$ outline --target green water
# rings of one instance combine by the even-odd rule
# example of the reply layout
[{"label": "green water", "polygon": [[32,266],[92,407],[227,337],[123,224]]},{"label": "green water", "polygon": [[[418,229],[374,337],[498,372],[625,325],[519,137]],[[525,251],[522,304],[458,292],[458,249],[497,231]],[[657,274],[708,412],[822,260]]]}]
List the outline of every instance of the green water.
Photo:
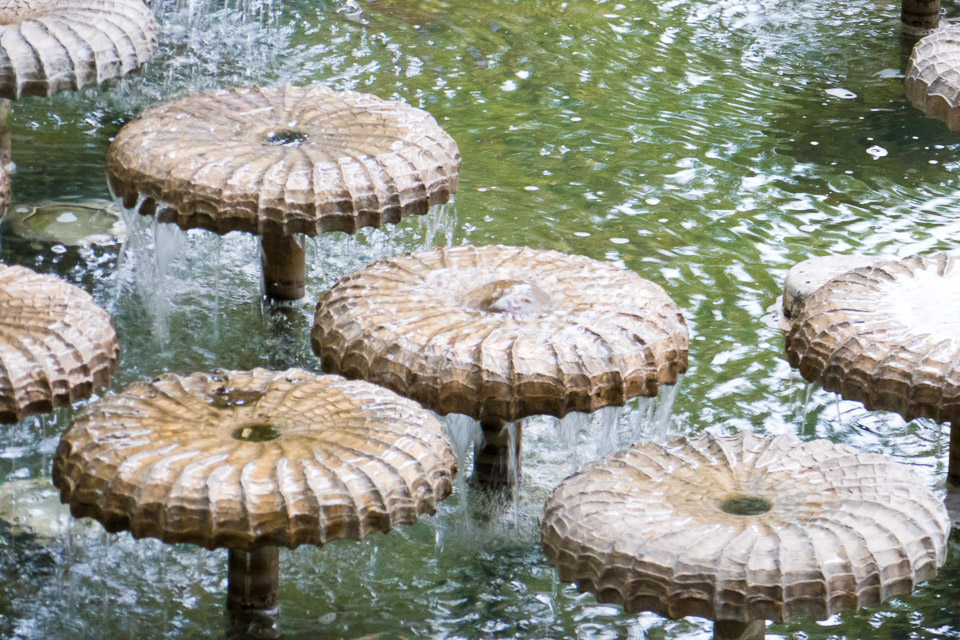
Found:
[{"label": "green water", "polygon": [[[165,44],[143,75],[77,94],[14,103],[14,202],[27,203],[67,196],[106,197],[103,157],[117,129],[151,104],[200,89],[256,82],[324,83],[399,98],[430,111],[458,142],[463,158],[453,242],[527,244],[619,262],[664,287],[684,311],[692,333],[690,370],[678,390],[669,429],[679,434],[743,429],[824,437],[897,457],[942,493],[946,439],[936,425],[872,413],[817,390],[812,393],[784,361],[782,339],[767,317],[788,267],[812,255],[849,251],[888,255],[952,249],[960,239],[957,136],[910,107],[903,96],[902,72],[909,50],[898,33],[898,3],[809,0],[617,2],[578,0],[373,1],[285,2],[270,24],[229,11],[156,3]],[[287,638],[708,638],[710,622],[627,616],[558,581],[541,555],[535,521],[547,493],[573,466],[605,449],[602,423],[574,432],[543,421],[524,427],[524,481],[515,506],[486,507],[463,485],[438,515],[385,537],[281,552],[281,630]],[[409,219],[392,232],[322,238],[310,250],[309,299],[286,314],[260,315],[257,246],[250,238],[159,230],[163,261],[170,260],[163,303],[140,298],[134,276],[156,265],[130,257],[118,267],[116,246],[65,250],[3,238],[0,259],[63,276],[87,289],[114,314],[123,355],[113,388],[167,371],[184,373],[216,367],[319,367],[306,339],[315,296],[339,277],[378,257],[423,245],[424,226]],[[52,541],[0,535],[0,638],[100,638],[223,637],[226,554],[103,534],[77,526]],[[769,627],[768,634],[784,638],[960,638],[960,553],[955,550],[936,580],[880,607],[818,621],[799,619]],[[44,476],[69,411],[53,419],[28,421],[0,432],[0,481]],[[157,339],[156,305],[164,307],[169,338]],[[620,420],[628,427],[641,411],[634,406]]]}]

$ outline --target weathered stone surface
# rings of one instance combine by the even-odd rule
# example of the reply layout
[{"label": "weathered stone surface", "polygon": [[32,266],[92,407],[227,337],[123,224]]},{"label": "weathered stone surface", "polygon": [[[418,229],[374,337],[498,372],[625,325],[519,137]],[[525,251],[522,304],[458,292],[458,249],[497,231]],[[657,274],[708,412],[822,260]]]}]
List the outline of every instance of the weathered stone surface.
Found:
[{"label": "weathered stone surface", "polygon": [[0,0],[0,97],[10,99],[32,96],[48,96],[58,91],[75,90],[122,76],[138,69],[154,56],[157,49],[157,25],[150,10],[139,0]]},{"label": "weathered stone surface", "polygon": [[828,255],[810,258],[794,265],[788,272],[785,278],[782,302],[782,306],[784,318],[788,321],[795,316],[804,300],[834,277],[860,267],[869,266],[883,258],[854,255]]},{"label": "weathered stone surface", "polygon": [[374,264],[341,280],[318,302],[311,342],[324,370],[381,384],[441,414],[462,413],[484,421],[512,421],[531,415],[548,414],[562,417],[571,411],[591,412],[608,405],[620,405],[633,396],[656,396],[661,384],[674,384],[687,367],[688,331],[680,311],[661,287],[639,277],[634,272],[581,256],[512,246],[458,247],[408,254]]},{"label": "weathered stone surface", "polygon": [[[748,432],[732,436],[704,435],[663,444],[639,443],[590,464],[560,484],[546,504],[540,527],[545,553],[564,581],[576,582],[580,590],[595,593],[599,601],[620,604],[629,614],[647,610],[672,618],[693,615],[721,621],[782,620],[798,614],[823,619],[842,609],[875,606],[891,596],[910,593],[917,583],[930,579],[946,558],[949,521],[943,505],[910,470],[886,458],[823,440],[803,442],[791,434],[765,438]],[[748,516],[730,513],[736,505]]]},{"label": "weathered stone surface", "polygon": [[302,87],[283,86],[266,88],[252,87],[195,95],[151,109],[122,129],[108,150],[107,169],[111,185],[125,205],[185,228],[202,228],[223,234],[236,230],[260,234],[268,231],[284,235],[299,233],[316,235],[329,231],[353,232],[362,227],[395,223],[408,214],[425,214],[431,205],[447,202],[457,189],[460,158],[456,143],[440,128],[430,114],[401,102],[384,100],[368,94],[335,91],[322,86]]},{"label": "weathered stone surface", "polygon": [[949,26],[938,30],[923,38],[915,45],[907,66],[905,81],[906,94],[913,106],[923,111],[927,115],[945,122],[951,131],[960,130],[960,26]]},{"label": "weathered stone surface", "polygon": [[90,396],[94,389],[107,383],[117,364],[118,350],[115,333],[110,323],[110,316],[84,291],[53,276],[41,275],[23,267],[0,265],[0,422],[17,422],[31,414],[45,412]]},{"label": "weathered stone surface", "polygon": [[412,402],[373,385],[292,369],[280,373],[257,368],[251,371],[221,371],[180,376],[167,374],[149,383],[135,383],[118,395],[106,397],[86,407],[62,438],[54,461],[53,480],[75,517],[91,516],[111,531],[128,530],[136,537],[155,537],[169,543],[181,542],[246,551],[269,546],[321,545],[334,539],[353,539],[415,521],[421,513],[434,513],[438,502],[450,494],[457,461],[438,420]]}]

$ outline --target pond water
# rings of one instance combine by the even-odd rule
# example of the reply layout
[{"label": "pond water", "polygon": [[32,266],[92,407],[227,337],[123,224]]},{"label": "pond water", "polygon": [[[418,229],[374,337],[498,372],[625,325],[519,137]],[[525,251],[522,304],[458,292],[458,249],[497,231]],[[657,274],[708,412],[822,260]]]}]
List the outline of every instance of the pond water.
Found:
[{"label": "pond water", "polygon": [[[694,618],[671,622],[654,615],[628,616],[560,582],[541,554],[536,521],[546,495],[575,465],[636,437],[746,430],[826,438],[892,456],[916,470],[935,491],[944,492],[946,428],[869,411],[806,385],[784,360],[782,338],[768,316],[788,267],[812,255],[850,251],[896,256],[954,248],[960,239],[959,137],[912,108],[904,98],[902,73],[910,49],[898,33],[899,2],[838,3],[832,0],[475,0],[360,0],[154,3],[161,25],[161,53],[141,75],[73,95],[19,101],[13,108],[14,201],[25,204],[64,197],[109,198],[102,167],[109,142],[123,124],[152,104],[202,89],[251,83],[320,83],[401,99],[430,111],[459,144],[463,159],[460,190],[438,224],[408,218],[395,229],[311,240],[308,298],[287,312],[262,314],[258,298],[259,266],[255,239],[136,225],[123,262],[116,244],[73,248],[4,236],[0,259],[60,275],[84,287],[114,314],[122,354],[113,389],[162,373],[259,366],[320,368],[307,340],[315,298],[337,278],[377,258],[432,243],[523,244],[614,261],[663,286],[683,310],[691,330],[690,370],[669,400],[564,421],[535,420],[524,426],[523,483],[512,500],[492,501],[462,482],[438,515],[385,536],[281,553],[281,633],[288,638],[709,638],[712,623]],[[42,539],[0,529],[0,638],[223,638],[226,553],[136,540],[76,522]],[[960,554],[955,547],[937,579],[881,606],[820,621],[797,619],[767,628],[777,638],[960,638]],[[51,453],[72,412],[0,429],[0,483],[48,478]]]}]

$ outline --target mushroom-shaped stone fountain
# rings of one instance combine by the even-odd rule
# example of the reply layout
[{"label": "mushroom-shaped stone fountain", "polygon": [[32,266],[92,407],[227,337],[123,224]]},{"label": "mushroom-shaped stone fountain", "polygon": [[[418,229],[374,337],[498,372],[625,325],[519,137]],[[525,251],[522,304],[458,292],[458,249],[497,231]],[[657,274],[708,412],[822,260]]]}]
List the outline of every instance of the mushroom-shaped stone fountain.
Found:
[{"label": "mushroom-shaped stone fountain", "polygon": [[803,442],[794,435],[764,437],[745,432],[732,436],[703,435],[664,444],[640,443],[589,464],[559,485],[546,504],[540,527],[544,550],[564,581],[576,582],[578,590],[593,592],[599,601],[622,605],[629,614],[647,610],[672,619],[692,615],[715,620],[714,638],[763,639],[765,620],[781,621],[797,614],[823,619],[841,610],[877,605],[892,596],[910,593],[917,584],[931,578],[946,558],[949,523],[943,505],[910,470],[881,455],[861,453],[851,447],[822,440]]},{"label": "mushroom-shaped stone fountain", "polygon": [[815,382],[847,399],[863,402],[867,408],[895,411],[908,420],[924,417],[951,424],[948,483],[960,487],[960,426],[960,389],[960,328],[957,321],[960,279],[960,265],[955,257],[943,254],[876,261],[872,266],[856,268],[830,280],[807,298],[801,306],[786,337],[786,349],[789,362],[809,381]]},{"label": "mushroom-shaped stone fountain", "polygon": [[10,101],[29,96],[49,96],[56,92],[79,89],[87,85],[101,83],[137,70],[153,57],[157,49],[157,25],[149,8],[140,0],[0,0],[0,159],[5,166],[10,163],[10,133],[9,129]]},{"label": "mushroom-shaped stone fountain", "polygon": [[294,300],[304,296],[305,252],[295,235],[313,236],[331,231],[354,232],[363,227],[395,223],[408,214],[425,214],[431,205],[446,203],[457,190],[460,158],[457,146],[428,113],[405,104],[351,91],[340,92],[321,86],[305,87],[282,86],[265,88],[251,87],[194,95],[150,110],[120,130],[107,155],[107,170],[112,189],[125,206],[185,229],[202,228],[221,234],[242,231],[261,235],[264,288],[270,299]]},{"label": "mushroom-shaped stone fountain", "polygon": [[909,60],[905,76],[906,96],[915,107],[921,110],[928,116],[945,122],[951,131],[960,130],[960,25],[952,25],[936,31],[920,40],[914,47]]},{"label": "mushroom-shaped stone fountain", "polygon": [[[495,485],[509,483],[507,463],[519,451],[501,453],[510,441],[505,424],[535,415],[565,416],[569,412],[592,412],[607,406],[617,406],[636,396],[656,396],[661,385],[673,385],[687,368],[688,334],[682,314],[662,288],[625,269],[585,257],[520,247],[465,245],[420,252],[381,261],[342,279],[318,302],[311,342],[324,370],[381,384],[443,415],[459,412],[480,421],[487,441],[487,454],[478,455],[474,476],[482,483]],[[511,439],[518,451],[520,436]]]},{"label": "mushroom-shaped stone fountain", "polygon": [[109,316],[86,292],[53,276],[38,274],[26,268],[0,264],[0,423],[18,422],[28,415],[45,412],[90,396],[95,389],[107,383],[117,363],[118,347]]},{"label": "mushroom-shaped stone fountain", "polygon": [[270,613],[277,606],[278,546],[320,545],[336,539],[355,539],[416,521],[419,515],[436,511],[437,503],[450,494],[457,461],[437,419],[411,401],[371,384],[293,369],[282,372],[255,369],[251,371],[221,371],[180,376],[168,374],[148,383],[135,383],[120,394],[106,397],[86,407],[63,436],[54,460],[53,480],[75,517],[94,517],[110,532],[129,531],[135,538],[154,537],[168,543],[191,543],[210,548],[229,548],[228,605],[232,611]]}]

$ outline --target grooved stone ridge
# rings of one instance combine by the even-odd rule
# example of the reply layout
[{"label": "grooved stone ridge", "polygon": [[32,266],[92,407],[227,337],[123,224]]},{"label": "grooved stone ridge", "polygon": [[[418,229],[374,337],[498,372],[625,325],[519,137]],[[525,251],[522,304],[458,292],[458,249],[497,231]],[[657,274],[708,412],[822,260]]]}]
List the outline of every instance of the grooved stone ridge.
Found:
[{"label": "grooved stone ridge", "polygon": [[105,397],[85,408],[62,438],[54,460],[53,480],[75,517],[91,516],[112,532],[128,529],[136,538],[153,537],[169,543],[183,542],[248,551],[263,546],[321,545],[335,539],[359,539],[375,531],[386,532],[400,524],[414,523],[422,513],[431,513],[451,491],[457,461],[438,420],[412,402],[371,384],[294,369],[281,372],[256,369],[249,371],[220,371],[182,376],[168,374],[149,382],[134,383],[119,395]]},{"label": "grooved stone ridge", "polygon": [[58,91],[73,90],[119,77],[138,69],[157,52],[157,25],[149,8],[139,0],[0,0],[0,98],[17,99],[28,96],[48,96]]},{"label": "grooved stone ridge", "polygon": [[46,412],[90,396],[94,389],[106,384],[117,363],[118,347],[109,316],[86,292],[54,276],[38,274],[26,268],[0,264],[0,423],[15,423],[32,414]]},{"label": "grooved stone ridge", "polygon": [[561,417],[572,411],[591,412],[608,405],[620,405],[633,396],[656,396],[660,385],[672,385],[687,368],[688,331],[680,311],[662,288],[625,269],[585,257],[519,247],[467,245],[409,254],[378,262],[341,280],[318,302],[311,342],[324,370],[381,384],[441,414],[462,413],[480,420],[512,421],[531,415],[547,414]]},{"label": "grooved stone ridge", "polygon": [[[930,579],[946,558],[949,521],[943,505],[910,470],[885,457],[822,440],[804,442],[792,434],[764,437],[747,432],[732,436],[703,435],[664,444],[640,443],[589,464],[559,485],[547,502],[540,524],[545,555],[559,570],[560,578],[596,595],[598,601],[622,605],[629,614],[649,610],[672,619],[692,615],[719,621],[783,620],[797,614],[823,619],[843,609],[873,606],[892,596],[910,593],[917,583]],[[768,510],[740,516],[725,509],[731,503],[766,504]]]},{"label": "grooved stone ridge", "polygon": [[940,29],[918,41],[911,54],[905,75],[905,84],[906,96],[915,107],[921,110],[928,116],[945,122],[951,131],[960,130],[960,26],[949,26]]}]

